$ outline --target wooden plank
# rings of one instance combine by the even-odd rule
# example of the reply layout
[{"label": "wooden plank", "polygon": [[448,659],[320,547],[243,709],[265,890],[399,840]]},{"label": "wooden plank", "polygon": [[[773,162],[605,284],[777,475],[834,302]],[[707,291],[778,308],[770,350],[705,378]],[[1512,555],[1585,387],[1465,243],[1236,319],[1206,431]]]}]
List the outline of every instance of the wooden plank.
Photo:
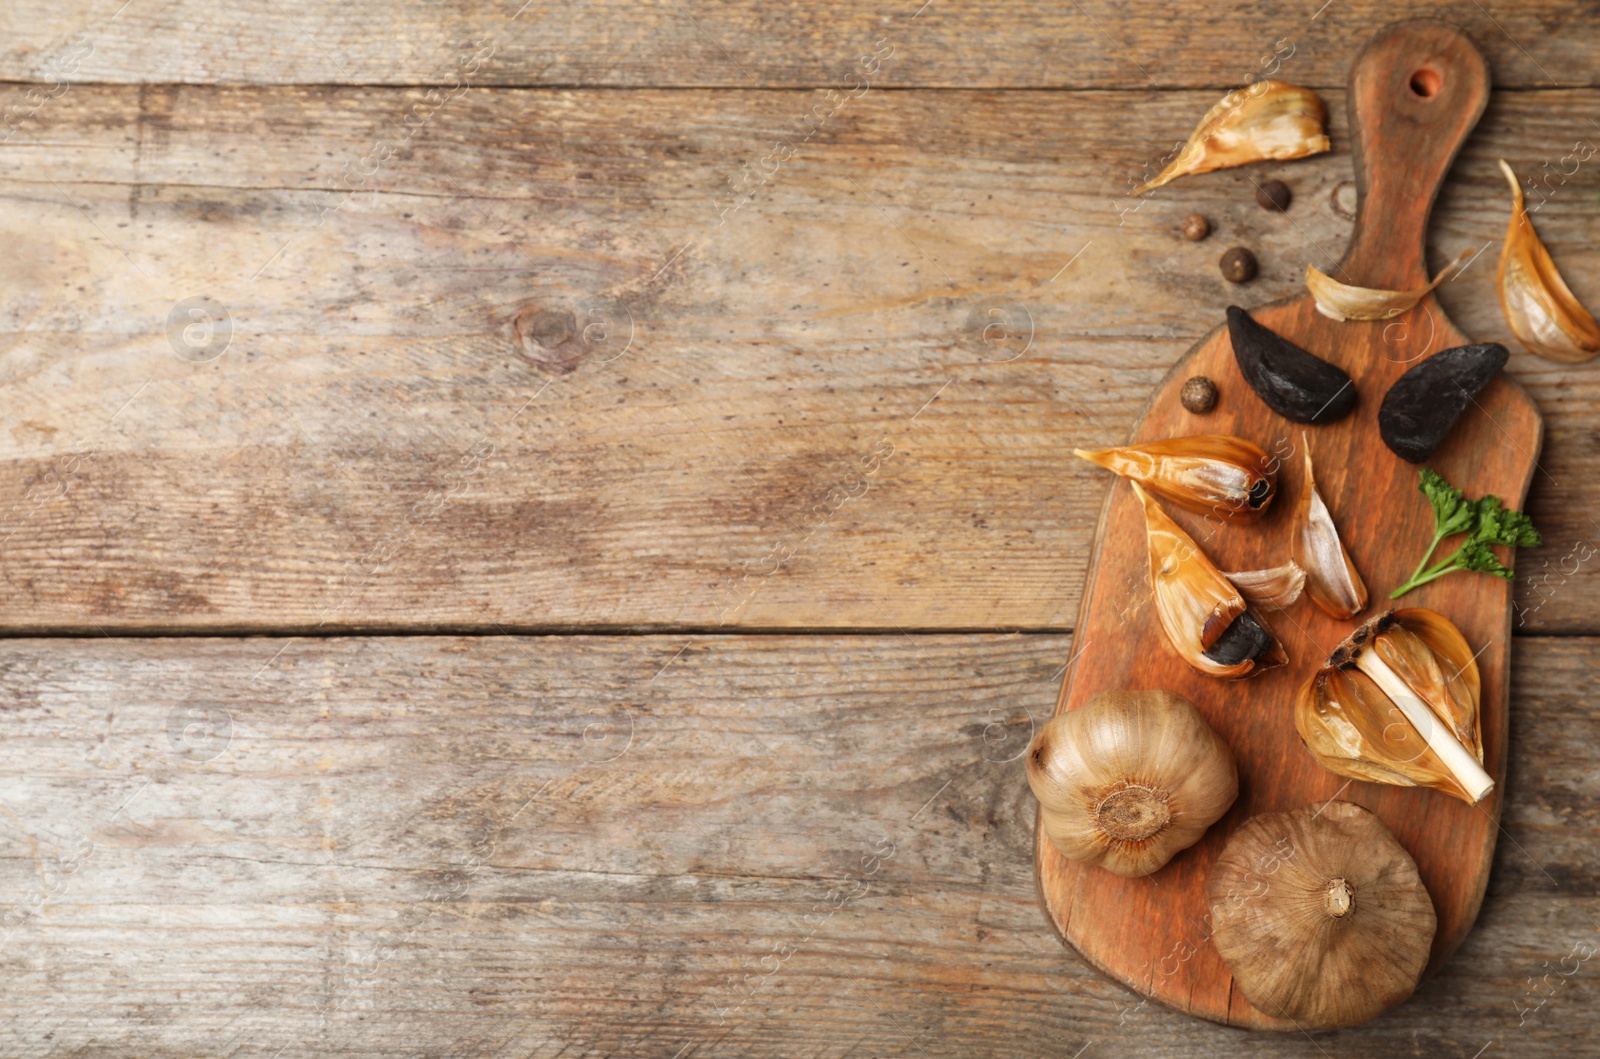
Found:
[{"label": "wooden plank", "polygon": [[123,0],[16,0],[0,12],[0,77],[7,80],[108,82],[440,84],[464,72],[483,85],[814,86],[848,82],[855,60],[882,42],[895,51],[881,82],[916,87],[1170,88],[1236,86],[1253,73],[1276,74],[1316,87],[1343,85],[1352,55],[1377,27],[1400,18],[1437,17],[1460,23],[1490,55],[1497,83],[1508,86],[1595,85],[1600,71],[1600,29],[1589,6],[1569,0],[1484,5],[1436,0],[1398,5],[1369,0],[1266,6],[1234,0],[1206,6],[1204,14],[1156,0],[1077,0],[1067,5],[1010,0],[987,4],[908,0],[892,6],[830,1],[779,10],[752,0],[639,4],[616,0],[578,4],[429,0],[329,5],[293,0],[272,3]]},{"label": "wooden plank", "polygon": [[[0,151],[0,400],[14,415],[0,438],[0,619],[9,630],[594,627],[1065,628],[1073,619],[1106,476],[1068,453],[1117,442],[1169,364],[1239,301],[1252,305],[1297,292],[1305,264],[1334,262],[1350,232],[1344,94],[1328,91],[1337,151],[1314,160],[1199,176],[1135,201],[1124,192],[1214,99],[1212,92],[872,92],[839,109],[793,156],[761,158],[815,102],[802,92],[471,91],[433,111],[420,90],[75,86],[43,107]],[[1572,141],[1593,136],[1594,91],[1499,95],[1446,185],[1429,239],[1434,265],[1475,244],[1486,255],[1440,293],[1443,307],[1469,336],[1509,341],[1490,279],[1508,207],[1496,157],[1547,181],[1534,218],[1578,295],[1600,305],[1600,252],[1591,236],[1594,163],[1557,178]],[[1510,368],[1546,414],[1547,446],[1530,502],[1549,545],[1523,557],[1522,631],[1593,631],[1595,491],[1596,372],[1514,354]],[[1214,263],[1234,243],[1256,248],[1264,273],[1245,289],[1223,282]],[[203,297],[226,308],[231,342],[212,361],[203,325],[182,315]],[[1251,180],[1285,177],[1297,198],[1286,217],[1256,207]],[[1212,217],[1218,234],[1190,245],[1175,230],[1194,209]],[[737,198],[728,182],[747,161],[774,175]]]},{"label": "wooden plank", "polygon": [[1590,760],[1600,724],[1589,704],[1594,640],[1519,638],[1505,832],[1481,921],[1459,954],[1408,1003],[1361,1029],[1309,1038],[1239,1034],[1147,1004],[1093,973],[1055,939],[1033,887],[1032,805],[1018,760],[1034,720],[1048,716],[1071,639],[1062,635],[7,641],[0,645],[0,690],[9,726],[0,870],[7,1054],[318,1055],[461,1055],[1056,1055],[1385,1057],[1408,1054],[1573,1055],[1595,1034],[1595,966],[1571,954],[1596,939],[1600,782]]}]

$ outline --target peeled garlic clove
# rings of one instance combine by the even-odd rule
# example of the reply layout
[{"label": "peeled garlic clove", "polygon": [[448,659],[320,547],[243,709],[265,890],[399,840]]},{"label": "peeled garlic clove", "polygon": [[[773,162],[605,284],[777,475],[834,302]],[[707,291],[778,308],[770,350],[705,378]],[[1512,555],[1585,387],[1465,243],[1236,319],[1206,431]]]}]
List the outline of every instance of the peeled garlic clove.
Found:
[{"label": "peeled garlic clove", "polygon": [[1284,650],[1260,619],[1249,610],[1243,597],[1200,550],[1192,540],[1135,481],[1131,486],[1143,505],[1146,521],[1151,574],[1158,616],[1169,643],[1186,663],[1205,674],[1229,678],[1241,678],[1286,662]]},{"label": "peeled garlic clove", "polygon": [[1056,716],[1035,734],[1026,757],[1029,784],[1040,805],[1042,825],[1055,848],[1070,860],[1095,864],[1121,876],[1145,876],[1164,866],[1175,854],[1193,844],[1231,806],[1237,795],[1237,771],[1232,753],[1189,700],[1168,690],[1102,692],[1080,708]]},{"label": "peeled garlic clove", "polygon": [[1326,107],[1316,92],[1280,81],[1271,80],[1259,82],[1228,94],[1206,114],[1177,158],[1152,180],[1137,189],[1136,194],[1157,188],[1182,175],[1202,173],[1268,159],[1293,159],[1328,152],[1331,143],[1325,133]]},{"label": "peeled garlic clove", "polygon": [[1483,768],[1479,718],[1479,674],[1467,643],[1450,621],[1431,611],[1410,608],[1370,619],[1341,644],[1324,668],[1306,681],[1296,698],[1295,723],[1304,743],[1324,767],[1337,774],[1376,782],[1432,787],[1475,805],[1493,789],[1495,783]]},{"label": "peeled garlic clove", "polygon": [[1240,372],[1257,395],[1275,412],[1291,421],[1321,425],[1336,421],[1350,412],[1356,403],[1357,393],[1350,376],[1341,369],[1296,345],[1257,322],[1238,306],[1229,306],[1226,313],[1232,347]]},{"label": "peeled garlic clove", "polygon": [[1376,814],[1349,802],[1335,801],[1251,818],[1236,831],[1215,864],[1207,886],[1214,943],[1244,997],[1259,1010],[1308,1030],[1351,1026],[1364,1022],[1411,996],[1427,964],[1437,926],[1435,910],[1414,861]]},{"label": "peeled garlic clove", "polygon": [[1502,310],[1513,333],[1532,353],[1557,361],[1573,364],[1586,361],[1600,353],[1600,325],[1571,292],[1534,229],[1524,203],[1523,191],[1509,165],[1502,159],[1499,164],[1513,191],[1513,206],[1499,264],[1498,281]]},{"label": "peeled garlic clove", "polygon": [[1096,451],[1074,450],[1074,454],[1145,486],[1148,490],[1196,513],[1240,521],[1253,521],[1266,511],[1276,493],[1276,477],[1268,456],[1259,446],[1240,438],[1225,436],[1190,436]]},{"label": "peeled garlic clove", "polygon": [[1269,609],[1285,609],[1299,599],[1306,584],[1306,572],[1299,564],[1292,560],[1280,566],[1263,570],[1240,572],[1228,572],[1223,575],[1236,586],[1250,604]]},{"label": "peeled garlic clove", "polygon": [[1316,487],[1308,439],[1302,434],[1305,453],[1305,479],[1297,507],[1291,541],[1293,559],[1305,570],[1307,590],[1314,604],[1331,617],[1342,620],[1347,619],[1365,609],[1368,601],[1367,589],[1342,542],[1326,506]]},{"label": "peeled garlic clove", "polygon": [[1424,463],[1444,440],[1461,415],[1506,363],[1509,354],[1504,346],[1494,343],[1459,346],[1436,353],[1408,369],[1390,388],[1381,402],[1378,419],[1380,435],[1388,448],[1411,463]]},{"label": "peeled garlic clove", "polygon": [[1369,321],[1389,319],[1413,307],[1425,296],[1456,273],[1476,253],[1470,248],[1445,267],[1426,287],[1411,292],[1358,287],[1342,283],[1313,266],[1307,265],[1306,284],[1321,314],[1338,321],[1353,320]]}]

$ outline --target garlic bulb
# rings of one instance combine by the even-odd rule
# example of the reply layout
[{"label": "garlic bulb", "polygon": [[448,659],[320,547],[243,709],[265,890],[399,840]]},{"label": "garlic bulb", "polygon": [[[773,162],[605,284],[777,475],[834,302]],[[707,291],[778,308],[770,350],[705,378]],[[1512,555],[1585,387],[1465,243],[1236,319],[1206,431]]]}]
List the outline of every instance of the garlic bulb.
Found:
[{"label": "garlic bulb", "polygon": [[1314,91],[1277,80],[1264,80],[1229,93],[1206,114],[1177,158],[1155,178],[1135,190],[1139,193],[1157,188],[1182,175],[1202,173],[1268,159],[1292,159],[1327,152],[1331,145],[1325,131],[1326,107]]},{"label": "garlic bulb", "polygon": [[1235,585],[1250,604],[1269,609],[1285,609],[1299,599],[1305,587],[1307,579],[1306,571],[1292,559],[1288,563],[1269,569],[1240,572],[1225,572],[1224,576]]},{"label": "garlic bulb", "polygon": [[1430,283],[1421,289],[1402,291],[1358,287],[1339,282],[1313,266],[1308,265],[1306,271],[1306,285],[1315,300],[1319,313],[1337,321],[1354,320],[1368,321],[1390,319],[1413,307],[1426,295],[1457,273],[1477,252],[1469,248],[1443,268]]},{"label": "garlic bulb", "polygon": [[1169,644],[1188,665],[1206,674],[1238,679],[1287,662],[1285,652],[1262,620],[1249,609],[1241,593],[1204,554],[1192,540],[1135,481],[1131,486],[1145,509],[1151,577],[1158,616]]},{"label": "garlic bulb", "polygon": [[1513,333],[1532,353],[1557,361],[1573,364],[1586,361],[1600,353],[1600,326],[1571,292],[1535,231],[1525,207],[1522,189],[1509,165],[1502,159],[1499,164],[1513,191],[1513,206],[1499,264],[1498,281],[1502,310]]},{"label": "garlic bulb", "polygon": [[1296,697],[1295,724],[1305,744],[1324,767],[1339,775],[1386,784],[1432,787],[1475,805],[1493,789],[1495,783],[1482,766],[1483,754],[1479,725],[1480,677],[1471,649],[1454,625],[1436,612],[1418,608],[1391,612],[1367,621],[1339,646],[1325,668],[1308,679]]},{"label": "garlic bulb", "polygon": [[1231,806],[1237,795],[1237,770],[1232,753],[1189,700],[1168,690],[1102,692],[1080,708],[1056,716],[1035,734],[1026,756],[1029,785],[1039,802],[1042,824],[1053,845],[1069,860],[1093,863],[1121,876],[1143,876],[1155,872],[1180,851],[1193,844]]},{"label": "garlic bulb", "polygon": [[1297,507],[1292,536],[1292,553],[1296,562],[1305,570],[1307,591],[1315,605],[1331,617],[1342,620],[1348,619],[1366,608],[1368,600],[1367,590],[1339,536],[1326,506],[1316,487],[1308,437],[1303,433],[1305,479]]},{"label": "garlic bulb", "polygon": [[1294,1021],[1301,1030],[1346,1027],[1369,1020],[1411,995],[1427,963],[1438,921],[1413,859],[1376,815],[1354,803],[1334,801],[1293,811],[1255,816],[1233,833],[1207,883],[1213,941],[1244,997],[1264,1014]]},{"label": "garlic bulb", "polygon": [[1095,451],[1075,449],[1074,454],[1139,483],[1147,489],[1193,512],[1249,523],[1259,518],[1267,509],[1276,493],[1276,472],[1266,453],[1252,442],[1231,436],[1204,435],[1181,437]]}]

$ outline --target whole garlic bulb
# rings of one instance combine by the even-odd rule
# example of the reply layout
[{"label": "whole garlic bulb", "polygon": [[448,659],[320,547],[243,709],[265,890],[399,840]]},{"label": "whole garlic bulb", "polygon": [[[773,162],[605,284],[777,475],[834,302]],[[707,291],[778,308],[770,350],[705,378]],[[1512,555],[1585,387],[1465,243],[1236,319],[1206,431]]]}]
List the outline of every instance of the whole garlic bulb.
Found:
[{"label": "whole garlic bulb", "polygon": [[1070,860],[1096,864],[1117,875],[1135,877],[1153,873],[1194,842],[1231,807],[1238,793],[1237,770],[1232,752],[1188,699],[1166,690],[1103,692],[1079,708],[1056,716],[1036,733],[1026,756],[1029,785],[1038,801],[1045,832],[1058,851]]}]

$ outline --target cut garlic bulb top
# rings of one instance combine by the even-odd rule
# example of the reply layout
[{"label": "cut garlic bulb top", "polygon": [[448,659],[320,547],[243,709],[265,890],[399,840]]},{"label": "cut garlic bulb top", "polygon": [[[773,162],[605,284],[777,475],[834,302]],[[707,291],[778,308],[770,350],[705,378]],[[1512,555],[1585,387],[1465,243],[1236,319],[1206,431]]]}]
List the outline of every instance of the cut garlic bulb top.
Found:
[{"label": "cut garlic bulb top", "polygon": [[1435,612],[1413,607],[1370,619],[1340,645],[1325,667],[1302,685],[1295,706],[1295,725],[1307,747],[1328,770],[1340,775],[1379,783],[1436,788],[1474,805],[1491,791],[1495,783],[1484,769],[1479,721],[1480,677],[1469,646],[1453,624]]},{"label": "cut garlic bulb top", "polygon": [[1600,353],[1600,325],[1572,294],[1535,230],[1525,207],[1523,191],[1508,163],[1501,159],[1500,166],[1513,191],[1513,208],[1500,259],[1498,281],[1502,309],[1512,332],[1532,353],[1567,364],[1587,361]]}]

